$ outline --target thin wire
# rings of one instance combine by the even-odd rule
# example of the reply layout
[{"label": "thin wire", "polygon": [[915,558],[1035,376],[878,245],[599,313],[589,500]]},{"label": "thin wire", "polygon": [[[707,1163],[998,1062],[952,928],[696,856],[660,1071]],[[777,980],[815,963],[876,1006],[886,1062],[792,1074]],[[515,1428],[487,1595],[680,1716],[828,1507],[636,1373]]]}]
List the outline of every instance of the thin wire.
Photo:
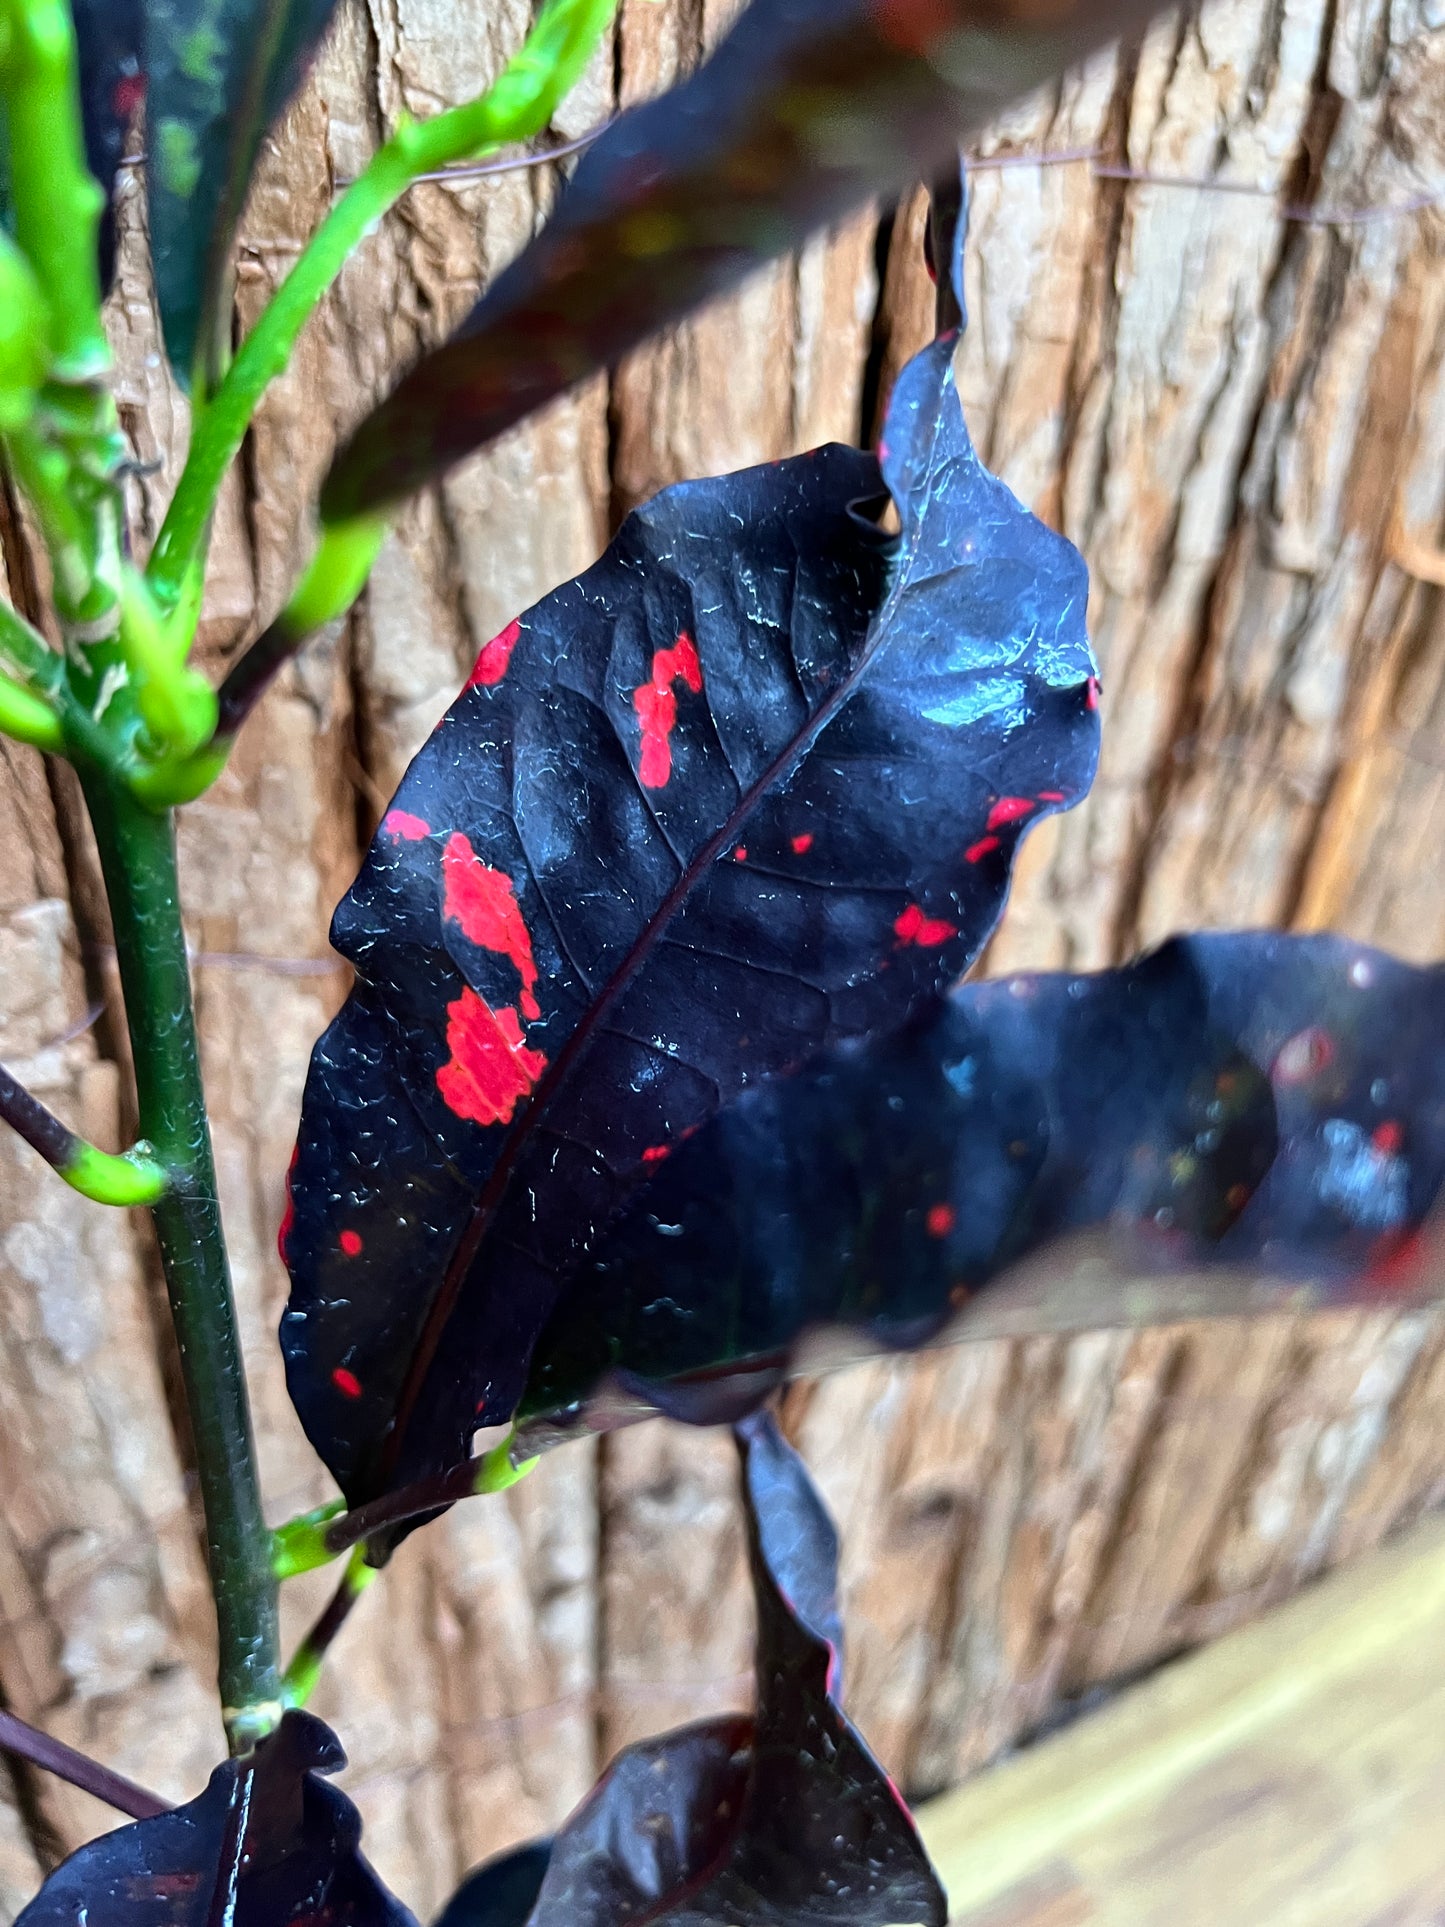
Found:
[{"label": "thin wire", "polygon": [[[1166,189],[1274,200],[1278,189],[1264,184],[1220,180],[1200,175],[1165,173],[1105,159],[1097,145],[1051,150],[1010,152],[967,158],[970,173],[1091,164],[1095,178]],[[1368,204],[1357,209],[1331,204],[1284,203],[1276,207],[1276,217],[1288,223],[1315,226],[1356,227],[1409,216],[1445,204],[1445,190],[1419,192],[1400,201]],[[562,145],[500,160],[458,164],[416,176],[414,183],[464,183],[540,166],[572,157],[591,146],[616,123],[615,116]],[[119,169],[143,165],[148,157],[144,152],[121,158]],[[342,179],[335,186],[342,191],[354,183]],[[258,250],[266,250],[265,242],[250,244]]]}]

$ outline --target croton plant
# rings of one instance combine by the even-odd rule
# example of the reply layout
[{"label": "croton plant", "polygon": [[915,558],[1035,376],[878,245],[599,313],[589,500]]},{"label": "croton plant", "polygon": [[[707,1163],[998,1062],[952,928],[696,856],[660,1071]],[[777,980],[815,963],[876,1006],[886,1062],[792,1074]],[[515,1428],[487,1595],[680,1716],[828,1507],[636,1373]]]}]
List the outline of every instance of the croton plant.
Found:
[{"label": "croton plant", "polygon": [[[613,0],[544,0],[531,35],[484,97],[396,131],[335,205],[250,333],[233,342],[232,240],[258,150],[335,12],[317,0],[0,0],[0,444],[51,560],[52,606],[0,609],[0,729],[76,766],[105,872],[130,1033],[141,1140],[121,1156],[88,1145],[1,1072],[0,1111],[60,1176],[92,1199],[153,1214],[177,1335],[206,1527],[230,1757],[177,1809],[5,1715],[5,1742],[133,1816],[65,1861],[22,1916],[28,1927],[372,1927],[414,1919],[361,1857],[358,1813],[325,1777],[344,1761],[338,1738],[302,1708],[340,1623],[405,1535],[454,1502],[500,1491],[569,1437],[647,1417],[734,1428],[758,1625],[755,1707],[629,1747],[556,1835],[479,1868],[446,1907],[445,1927],[610,1927],[629,1921],[795,1927],[945,1921],[946,1899],[903,1802],[844,1713],[835,1531],[768,1405],[791,1371],[852,1350],[913,1347],[973,1329],[1106,1322],[1295,1293],[1410,1292],[1431,1287],[1431,1217],[1445,1179],[1445,977],[1340,939],[1256,933],[1182,937],[1113,972],[961,983],[1002,913],[1019,840],[1089,789],[1102,719],[1082,559],[979,464],[953,381],[966,227],[958,144],[1000,107],[1135,20],[1101,0],[756,0],[692,79],[599,131],[544,230],[350,438],[320,492],[311,562],[281,611],[215,686],[189,663],[217,494],[263,395],[354,247],[418,176],[542,134],[608,25]],[[258,1486],[197,1053],[173,843],[173,814],[212,783],[271,677],[360,593],[398,503],[529,414],[813,230],[928,178],[940,332],[897,379],[876,450],[839,446],[666,490],[627,519],[604,556],[493,639],[398,790],[332,927],[354,988],[313,1052],[280,1244],[292,1285],[279,1336],[296,1411],[343,1497],[317,1514],[268,1527]],[[153,279],[168,354],[193,404],[189,456],[150,554],[132,548],[102,303],[111,266],[110,190],[132,145],[143,152]],[[278,1653],[277,1586],[335,1559],[335,1600],[287,1664]]]}]

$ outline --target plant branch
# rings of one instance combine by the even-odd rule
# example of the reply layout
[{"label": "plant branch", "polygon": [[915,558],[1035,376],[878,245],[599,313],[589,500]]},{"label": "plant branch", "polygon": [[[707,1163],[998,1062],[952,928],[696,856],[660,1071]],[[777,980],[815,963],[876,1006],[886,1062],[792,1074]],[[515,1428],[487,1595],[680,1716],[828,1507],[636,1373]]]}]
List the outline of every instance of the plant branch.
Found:
[{"label": "plant branch", "polygon": [[281,668],[318,629],[347,611],[364,585],[388,527],[384,517],[365,517],[322,529],[316,554],[284,610],[228,671],[218,693],[217,737],[227,741],[234,735]]},{"label": "plant branch", "polygon": [[283,1686],[285,1704],[289,1707],[304,1705],[313,1691],[330,1647],[341,1630],[358,1600],[376,1578],[380,1569],[366,1563],[363,1549],[358,1547],[351,1555],[341,1582],[323,1612],[302,1641],[286,1670]]},{"label": "plant branch", "polygon": [[271,1543],[261,1508],[250,1415],[219,1209],[180,908],[172,819],[142,807],[116,782],[89,768],[80,771],[107,887],[133,1054],[140,1128],[171,1177],[171,1190],[153,1207],[195,1447],[219,1637],[219,1682],[232,1751],[242,1752],[274,1726],[281,1712],[276,1594],[270,1561]]},{"label": "plant branch", "polygon": [[0,1710],[0,1748],[70,1783],[134,1820],[146,1820],[170,1811],[169,1803],[105,1766],[34,1727],[8,1711]]},{"label": "plant branch", "polygon": [[580,74],[614,9],[615,0],[549,0],[530,37],[485,96],[420,123],[404,121],[335,205],[252,330],[196,422],[187,462],[154,549],[147,571],[161,601],[172,599],[202,544],[222,481],[268,385],[287,365],[301,331],[359,243],[419,176],[539,132]]},{"label": "plant branch", "polygon": [[21,251],[32,267],[48,310],[55,377],[66,383],[91,383],[109,371],[110,354],[102,323],[97,237],[106,197],[86,166],[76,83],[77,58],[74,28],[67,0],[21,0],[9,7],[9,42],[0,59],[4,74],[14,232]]},{"label": "plant branch", "polygon": [[48,644],[42,635],[7,602],[0,600],[0,653],[16,676],[29,690],[46,697],[57,696],[65,684],[63,659]]},{"label": "plant branch", "polygon": [[105,1153],[73,1132],[0,1065],[0,1115],[72,1188],[99,1203],[124,1207],[155,1204],[165,1193],[169,1181],[164,1167],[150,1155],[150,1147],[142,1141],[122,1155]]},{"label": "plant branch", "polygon": [[42,698],[0,673],[0,732],[16,740],[50,753],[60,752],[64,746],[63,730],[55,710]]}]

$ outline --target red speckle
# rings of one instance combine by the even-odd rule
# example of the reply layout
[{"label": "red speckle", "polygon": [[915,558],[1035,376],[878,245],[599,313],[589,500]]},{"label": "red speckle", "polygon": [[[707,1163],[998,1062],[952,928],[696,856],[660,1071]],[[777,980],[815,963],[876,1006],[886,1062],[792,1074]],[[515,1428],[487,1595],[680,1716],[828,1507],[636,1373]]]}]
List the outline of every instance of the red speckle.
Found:
[{"label": "red speckle", "polygon": [[341,1232],[339,1242],[341,1251],[348,1257],[354,1257],[359,1255],[363,1248],[363,1239],[354,1229],[346,1229]]},{"label": "red speckle", "polygon": [[1090,711],[1095,711],[1099,708],[1100,696],[1100,685],[1097,677],[1091,676],[1087,679],[1085,687],[1086,698],[1086,708]]},{"label": "red speckle", "polygon": [[880,462],[887,462],[890,458],[890,449],[886,440],[880,440],[878,444],[877,454]]},{"label": "red speckle", "polygon": [[1403,1139],[1403,1132],[1398,1120],[1385,1120],[1373,1131],[1371,1141],[1375,1149],[1385,1155],[1393,1156],[1400,1150]]},{"label": "red speckle", "polygon": [[1420,1281],[1427,1250],[1425,1234],[1421,1227],[1383,1232],[1373,1243],[1368,1267],[1364,1274],[1364,1282],[1375,1289],[1393,1292],[1406,1290]]},{"label": "red speckle", "polygon": [[508,670],[512,654],[520,638],[520,622],[514,620],[481,649],[466,687],[497,685],[503,680]]},{"label": "red speckle", "polygon": [[112,95],[112,104],[116,119],[127,124],[146,98],[147,87],[145,76],[140,74],[122,76],[115,84]]},{"label": "red speckle", "polygon": [[1282,1045],[1275,1059],[1271,1075],[1274,1082],[1288,1086],[1307,1084],[1329,1067],[1334,1057],[1334,1045],[1328,1034],[1319,1027],[1312,1026],[1295,1034]]},{"label": "red speckle", "polygon": [[1236,1214],[1243,1210],[1252,1195],[1251,1187],[1243,1183],[1236,1183],[1228,1188],[1225,1194],[1224,1202],[1229,1211]]},{"label": "red speckle", "polygon": [[748,854],[746,846],[739,845],[732,852],[732,860],[740,863],[746,862]]},{"label": "red speckle", "polygon": [[1049,790],[1038,793],[1038,802],[1043,803],[1062,803],[1066,801],[1065,793],[1055,790]]},{"label": "red speckle", "polygon": [[793,852],[800,855],[805,854],[810,850],[814,842],[814,835],[810,833],[804,833],[791,838],[791,847]]},{"label": "red speckle", "polygon": [[381,828],[385,834],[409,841],[422,841],[430,835],[430,825],[423,819],[405,810],[393,809],[384,817]]},{"label": "red speckle", "polygon": [[529,1095],[548,1064],[544,1054],[526,1048],[517,1012],[509,1005],[495,1011],[469,987],[448,1008],[447,1042],[452,1056],[437,1072],[437,1085],[442,1098],[455,1115],[484,1125],[510,1122],[519,1101]]},{"label": "red speckle", "polygon": [[956,926],[941,919],[928,918],[918,904],[910,904],[895,921],[893,928],[900,942],[925,948],[936,947],[957,934]]},{"label": "red speckle", "polygon": [[670,1155],[671,1147],[667,1145],[656,1145],[647,1147],[643,1150],[641,1160],[644,1165],[651,1165],[659,1163]]},{"label": "red speckle", "polygon": [[1030,813],[1036,806],[1033,799],[1011,796],[998,798],[991,808],[986,823],[986,830],[993,831]]},{"label": "red speckle", "polygon": [[702,692],[702,678],[700,662],[692,639],[684,632],[673,647],[654,652],[650,681],[635,689],[632,702],[641,726],[642,738],[638,778],[646,788],[665,788],[672,774],[671,734],[676,722],[676,697],[673,685],[679,681],[693,695]]},{"label": "red speckle", "polygon": [[331,1375],[333,1385],[348,1399],[359,1399],[362,1394],[362,1386],[355,1374],[345,1367],[337,1367]]},{"label": "red speckle", "polygon": [[966,862],[976,865],[984,857],[999,848],[999,837],[992,835],[987,835],[970,846],[964,853]]},{"label": "red speckle", "polygon": [[444,916],[455,920],[472,943],[510,958],[522,979],[520,1006],[524,1016],[535,1021],[541,1014],[534,992],[538,976],[529,933],[519,909],[510,877],[481,863],[466,836],[457,831],[449,838],[443,856]]},{"label": "red speckle", "polygon": [[277,1248],[282,1264],[289,1267],[288,1246],[295,1219],[295,1207],[292,1192],[292,1178],[299,1156],[299,1146],[293,1148],[285,1180],[285,1206],[277,1238]]},{"label": "red speckle", "polygon": [[954,1227],[956,1220],[955,1208],[946,1203],[937,1203],[928,1209],[925,1220],[926,1228],[930,1236],[939,1239],[947,1237]]}]

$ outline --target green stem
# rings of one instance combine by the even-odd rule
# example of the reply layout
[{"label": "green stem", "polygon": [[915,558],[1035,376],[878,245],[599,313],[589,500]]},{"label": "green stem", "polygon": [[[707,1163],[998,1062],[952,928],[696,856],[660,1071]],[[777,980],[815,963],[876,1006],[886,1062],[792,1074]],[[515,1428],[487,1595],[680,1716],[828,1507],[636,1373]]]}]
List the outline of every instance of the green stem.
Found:
[{"label": "green stem", "polygon": [[187,463],[153,552],[147,573],[163,603],[177,595],[187,568],[200,549],[224,475],[236,454],[267,385],[287,366],[300,332],[358,244],[418,177],[505,143],[529,139],[545,127],[557,105],[578,78],[613,11],[617,0],[550,0],[528,40],[487,95],[421,123],[404,122],[335,205],[264,312],[196,422]]},{"label": "green stem", "polygon": [[0,655],[22,683],[33,692],[48,697],[58,696],[64,684],[64,667],[62,659],[36,630],[7,602],[0,600]]},{"label": "green stem", "polygon": [[63,729],[57,713],[46,701],[0,673],[0,733],[49,753],[60,753],[64,747]]},{"label": "green stem", "polygon": [[316,1686],[328,1651],[356,1603],[378,1576],[379,1569],[368,1565],[362,1548],[357,1546],[349,1559],[340,1584],[328,1605],[300,1644],[286,1670],[282,1687],[285,1704],[289,1707],[304,1705]]},{"label": "green stem", "polygon": [[124,1154],[107,1154],[77,1135],[17,1081],[4,1065],[0,1065],[0,1116],[75,1190],[96,1202],[121,1207],[155,1204],[167,1190],[170,1178],[143,1141]]},{"label": "green stem", "polygon": [[513,1462],[511,1436],[483,1454],[446,1473],[395,1490],[349,1511],[338,1501],[284,1523],[273,1535],[273,1568],[278,1579],[287,1579],[324,1565],[391,1527],[439,1510],[468,1497],[497,1494],[516,1484],[536,1466],[536,1458]]},{"label": "green stem", "polygon": [[3,59],[11,193],[16,241],[32,268],[47,306],[55,377],[66,383],[89,383],[107,374],[111,357],[102,325],[97,236],[106,198],[86,166],[76,81],[77,59],[74,29],[67,0],[9,0],[7,15],[10,29]]},{"label": "green stem", "polygon": [[111,908],[133,1054],[141,1131],[173,1186],[153,1208],[194,1439],[219,1633],[221,1697],[233,1751],[241,1752],[275,1724],[281,1709],[276,1592],[260,1498],[247,1394],[220,1215],[180,910],[172,818],[148,811],[105,775],[81,769]]}]

